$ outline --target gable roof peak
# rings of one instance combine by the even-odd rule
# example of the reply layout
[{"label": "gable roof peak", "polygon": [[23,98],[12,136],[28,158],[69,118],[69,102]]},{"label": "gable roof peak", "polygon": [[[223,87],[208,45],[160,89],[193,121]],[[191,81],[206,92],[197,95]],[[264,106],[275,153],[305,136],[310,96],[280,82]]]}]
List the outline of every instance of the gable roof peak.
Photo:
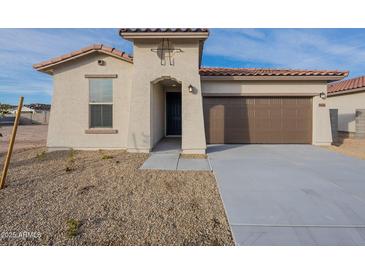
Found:
[{"label": "gable roof peak", "polygon": [[67,54],[62,55],[33,65],[33,68],[39,71],[47,72],[47,68],[48,69],[54,66],[77,58],[95,52],[100,52],[117,58],[128,62],[133,64],[133,57],[125,52],[119,50],[113,47],[108,46],[104,44],[93,44],[79,50],[73,51]]}]

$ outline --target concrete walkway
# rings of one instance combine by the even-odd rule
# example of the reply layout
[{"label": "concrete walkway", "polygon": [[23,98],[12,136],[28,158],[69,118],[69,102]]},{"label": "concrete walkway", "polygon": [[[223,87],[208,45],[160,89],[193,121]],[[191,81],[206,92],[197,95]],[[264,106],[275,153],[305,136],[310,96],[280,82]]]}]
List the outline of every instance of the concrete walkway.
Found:
[{"label": "concrete walkway", "polygon": [[349,157],[318,147],[307,145],[217,145],[208,147],[208,155],[216,178],[232,232],[237,245],[365,245],[365,161]]},{"label": "concrete walkway", "polygon": [[159,143],[151,153],[149,158],[145,161],[141,168],[142,169],[172,170],[185,171],[211,171],[210,165],[207,159],[190,159],[184,158],[180,156],[181,148],[181,138],[165,138]]}]

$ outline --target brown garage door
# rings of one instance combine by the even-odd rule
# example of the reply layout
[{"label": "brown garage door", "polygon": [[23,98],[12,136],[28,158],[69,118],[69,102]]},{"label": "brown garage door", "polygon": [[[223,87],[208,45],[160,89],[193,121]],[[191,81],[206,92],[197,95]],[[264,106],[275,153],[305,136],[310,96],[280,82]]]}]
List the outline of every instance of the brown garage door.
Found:
[{"label": "brown garage door", "polygon": [[266,143],[270,144],[283,143],[311,143],[312,137],[312,99],[309,97],[204,97],[204,113],[205,127],[207,143]]}]

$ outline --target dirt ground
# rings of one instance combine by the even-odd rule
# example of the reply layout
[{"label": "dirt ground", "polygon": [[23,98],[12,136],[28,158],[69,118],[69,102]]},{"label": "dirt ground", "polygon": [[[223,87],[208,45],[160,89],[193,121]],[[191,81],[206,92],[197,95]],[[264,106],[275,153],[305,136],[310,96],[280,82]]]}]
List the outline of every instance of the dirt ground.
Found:
[{"label": "dirt ground", "polygon": [[15,151],[7,181],[6,188],[0,191],[0,245],[233,245],[233,241],[214,177],[211,172],[159,171],[140,170],[139,168],[148,156],[144,154],[133,154],[122,151],[60,151],[45,153],[45,148]]},{"label": "dirt ground", "polygon": [[359,158],[365,160],[365,139],[361,139],[347,138],[340,136],[337,142],[333,145],[327,148],[330,149],[328,150],[339,152],[344,154],[348,156]]},{"label": "dirt ground", "polygon": [[[14,149],[15,150],[45,146],[46,144],[48,125],[19,125],[18,127]],[[10,137],[12,130],[12,126],[0,126],[0,133],[4,136],[0,138],[0,142],[1,146],[0,149],[0,155],[7,151]]]}]

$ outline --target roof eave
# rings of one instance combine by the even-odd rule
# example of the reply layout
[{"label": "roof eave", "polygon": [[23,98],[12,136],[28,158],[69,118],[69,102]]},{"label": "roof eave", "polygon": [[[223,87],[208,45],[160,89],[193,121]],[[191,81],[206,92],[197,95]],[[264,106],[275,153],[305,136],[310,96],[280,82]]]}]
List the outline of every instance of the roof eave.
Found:
[{"label": "roof eave", "polygon": [[139,32],[135,33],[131,32],[124,32],[120,31],[119,34],[121,37],[127,40],[132,41],[136,39],[158,39],[167,38],[176,39],[183,38],[200,39],[204,40],[208,38],[209,34],[209,32]]},{"label": "roof eave", "polygon": [[359,88],[353,89],[340,91],[332,92],[328,92],[328,97],[332,97],[337,96],[350,94],[355,93],[361,92],[365,92],[365,87],[361,87]]},{"label": "roof eave", "polygon": [[342,76],[207,76],[201,75],[201,80],[210,81],[229,81],[234,80],[232,81],[249,80],[272,80],[277,81],[281,80],[286,81],[291,80],[295,81],[299,80],[324,81],[330,82],[335,81],[337,81],[342,79],[347,76],[346,75]]},{"label": "roof eave", "polygon": [[51,68],[48,69],[44,68],[38,68],[40,69],[35,68],[37,71],[42,72],[47,74],[52,75],[54,74],[54,70]]}]

